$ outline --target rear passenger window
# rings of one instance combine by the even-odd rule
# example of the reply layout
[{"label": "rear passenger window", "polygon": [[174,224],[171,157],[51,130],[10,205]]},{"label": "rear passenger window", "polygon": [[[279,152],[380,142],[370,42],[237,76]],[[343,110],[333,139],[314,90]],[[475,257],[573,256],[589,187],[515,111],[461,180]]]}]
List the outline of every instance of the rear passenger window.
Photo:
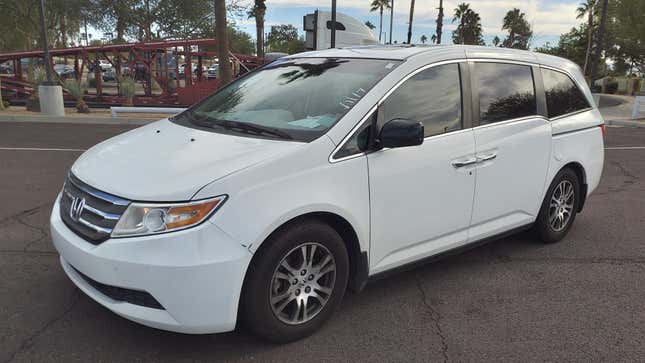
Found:
[{"label": "rear passenger window", "polygon": [[415,75],[406,81],[389,96],[383,104],[383,122],[398,118],[409,119],[423,123],[426,137],[461,129],[462,125],[461,116],[461,109],[462,105],[459,68],[458,63],[453,63],[429,68]]},{"label": "rear passenger window", "polygon": [[542,68],[541,70],[545,91],[548,117],[550,118],[585,109],[590,107],[590,106],[581,90],[576,85],[566,74],[556,71]]},{"label": "rear passenger window", "polygon": [[478,87],[480,111],[480,124],[487,124],[527,116],[536,115],[536,99],[531,67],[523,65],[496,63],[476,63],[475,72],[478,79]]}]

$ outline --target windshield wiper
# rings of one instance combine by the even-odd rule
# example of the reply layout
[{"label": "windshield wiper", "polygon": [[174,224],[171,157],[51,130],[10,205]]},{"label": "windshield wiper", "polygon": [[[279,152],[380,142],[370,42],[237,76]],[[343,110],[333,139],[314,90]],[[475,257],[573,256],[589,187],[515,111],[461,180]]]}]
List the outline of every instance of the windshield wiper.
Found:
[{"label": "windshield wiper", "polygon": [[285,132],[268,127],[244,122],[240,122],[225,120],[216,120],[211,122],[227,129],[235,130],[239,130],[243,132],[251,133],[256,134],[267,134],[271,135],[276,136],[283,139],[293,139],[292,136]]}]

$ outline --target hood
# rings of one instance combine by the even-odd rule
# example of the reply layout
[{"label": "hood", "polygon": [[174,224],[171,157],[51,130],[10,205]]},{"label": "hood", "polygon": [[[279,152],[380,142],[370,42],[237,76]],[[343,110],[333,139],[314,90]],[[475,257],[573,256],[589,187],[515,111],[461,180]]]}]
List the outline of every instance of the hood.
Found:
[{"label": "hood", "polygon": [[114,137],[94,146],[82,155],[72,167],[72,171],[79,179],[100,190],[128,199],[140,201],[180,201],[189,200],[201,188],[207,184],[243,169],[256,165],[279,154],[302,147],[304,143],[237,136],[194,129],[175,124],[165,119]]}]

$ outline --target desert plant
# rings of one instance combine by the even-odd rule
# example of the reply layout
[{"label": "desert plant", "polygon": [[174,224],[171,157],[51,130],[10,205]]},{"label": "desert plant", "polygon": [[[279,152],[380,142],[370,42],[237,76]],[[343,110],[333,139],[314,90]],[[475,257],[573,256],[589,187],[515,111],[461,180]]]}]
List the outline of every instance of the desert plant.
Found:
[{"label": "desert plant", "polygon": [[31,70],[28,75],[28,81],[32,84],[33,92],[27,100],[26,106],[27,110],[32,111],[39,112],[40,110],[38,87],[45,81],[46,77],[46,73],[44,68],[39,66],[32,69]]},{"label": "desert plant", "polygon": [[86,86],[79,81],[72,79],[68,79],[64,81],[64,86],[68,93],[74,97],[76,101],[76,105],[77,112],[82,113],[89,113],[89,108],[83,99],[86,91]]},{"label": "desert plant", "polygon": [[96,88],[97,84],[97,82],[96,78],[92,78],[88,77],[88,86],[91,88]]},{"label": "desert plant", "polygon": [[122,77],[119,82],[119,87],[120,95],[126,98],[126,102],[122,105],[127,106],[133,106],[133,100],[135,96],[136,88],[136,83],[134,79],[129,77]]}]

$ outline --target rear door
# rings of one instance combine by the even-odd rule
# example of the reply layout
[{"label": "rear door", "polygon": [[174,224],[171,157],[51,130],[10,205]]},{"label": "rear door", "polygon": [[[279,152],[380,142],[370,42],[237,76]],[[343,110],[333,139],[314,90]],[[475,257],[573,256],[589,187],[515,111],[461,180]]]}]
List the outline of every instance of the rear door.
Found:
[{"label": "rear door", "polygon": [[470,233],[470,240],[476,240],[531,223],[535,220],[541,203],[551,151],[551,125],[544,116],[545,108],[539,67],[528,64],[491,61],[471,62],[471,73],[473,80],[473,117],[477,126],[474,131],[477,165],[476,188]]}]

